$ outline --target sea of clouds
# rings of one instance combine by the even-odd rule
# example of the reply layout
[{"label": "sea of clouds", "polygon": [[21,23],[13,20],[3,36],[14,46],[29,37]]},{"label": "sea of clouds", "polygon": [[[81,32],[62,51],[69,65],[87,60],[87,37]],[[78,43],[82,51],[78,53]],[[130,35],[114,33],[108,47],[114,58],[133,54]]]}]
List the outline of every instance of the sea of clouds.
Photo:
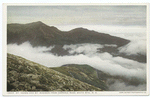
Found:
[{"label": "sea of clouds", "polygon": [[[45,53],[42,51],[50,50],[53,48],[54,48],[54,46],[52,47],[32,47],[29,42],[26,42],[20,45],[14,44],[9,44],[7,49],[8,51],[8,53],[21,56],[27,59],[38,63],[44,65],[48,67],[57,67],[61,66],[65,64],[87,64],[97,69],[109,74],[113,76],[124,76],[124,77],[129,79],[133,77],[135,77],[140,80],[146,80],[146,63],[142,63],[128,59],[120,57],[114,57],[110,54],[106,52],[102,53],[97,53],[97,48],[102,47],[104,47],[103,46],[95,44],[91,46],[91,44],[77,45],[71,45],[70,47],[67,45],[63,46],[64,49],[69,49],[69,53],[71,54],[75,52],[79,54],[73,55],[58,56],[51,53]],[[125,86],[125,83],[122,82],[121,85],[122,85],[126,88],[121,90],[128,90],[128,86]],[[115,85],[111,85],[110,90],[112,90],[114,86]],[[135,91],[138,87],[134,86],[131,88],[136,87]],[[117,90],[118,87],[118,85],[116,89],[115,87],[114,90]],[[117,82],[116,82],[113,84],[117,84]],[[91,48],[92,46],[93,48],[93,49]],[[129,87],[131,87],[130,84]],[[145,90],[146,86],[144,89]],[[83,54],[80,54],[81,53]]]},{"label": "sea of clouds", "polygon": [[[120,57],[114,57],[110,54],[106,52],[102,53],[97,53],[97,49],[96,48],[102,47],[101,45],[95,44],[87,44],[81,45],[80,43],[80,47],[77,43],[77,45],[71,45],[70,48],[68,46],[68,45],[63,46],[64,49],[69,48],[69,53],[73,54],[72,53],[76,52],[79,54],[75,55],[70,55],[60,56],[54,55],[51,53],[45,53],[42,51],[50,50],[55,47],[34,47],[32,47],[29,42],[26,42],[20,45],[14,44],[9,44],[7,49],[8,53],[21,56],[25,58],[33,61],[39,63],[48,67],[56,67],[61,66],[65,64],[87,64],[102,71],[110,74],[111,75],[120,75],[124,76],[129,77],[135,76],[139,78],[145,78],[145,68],[146,64],[144,63],[142,63],[128,59]],[[94,48],[94,49],[91,49],[91,47]],[[71,48],[73,49],[70,49]],[[83,54],[80,54],[81,53]]]}]

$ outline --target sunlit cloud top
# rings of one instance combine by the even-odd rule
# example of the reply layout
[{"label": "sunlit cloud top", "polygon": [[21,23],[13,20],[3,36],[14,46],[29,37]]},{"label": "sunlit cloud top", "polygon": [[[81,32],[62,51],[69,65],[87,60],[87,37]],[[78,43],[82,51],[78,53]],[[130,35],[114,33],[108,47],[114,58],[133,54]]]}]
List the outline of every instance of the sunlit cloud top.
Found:
[{"label": "sunlit cloud top", "polygon": [[145,26],[146,24],[146,6],[142,5],[124,5],[114,6],[98,5],[94,6],[90,5],[82,6],[64,6],[60,5],[62,6],[8,6],[7,9],[7,23],[28,23],[37,21],[41,21],[49,25],[124,25],[128,26],[133,25]]}]

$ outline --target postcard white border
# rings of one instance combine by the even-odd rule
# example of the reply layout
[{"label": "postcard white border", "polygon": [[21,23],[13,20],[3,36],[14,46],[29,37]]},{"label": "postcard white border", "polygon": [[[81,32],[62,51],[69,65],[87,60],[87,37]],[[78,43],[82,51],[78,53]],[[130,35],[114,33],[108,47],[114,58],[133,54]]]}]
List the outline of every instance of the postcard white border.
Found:
[{"label": "postcard white border", "polygon": [[[3,23],[2,28],[3,26],[2,35],[2,51],[3,69],[2,74],[3,80],[2,78],[3,86],[3,95],[6,96],[14,96],[19,95],[17,96],[21,95],[30,96],[39,96],[56,95],[73,95],[77,96],[82,95],[82,96],[89,95],[97,96],[102,95],[149,95],[149,45],[148,45],[150,40],[149,39],[149,4],[147,3],[74,3],[76,4],[70,3],[67,4],[63,3],[52,3],[54,4],[46,3],[8,3],[6,4],[7,3],[3,4]],[[110,6],[117,5],[143,5],[147,6],[147,23],[146,21],[147,29],[147,91],[104,91],[100,92],[96,91],[82,91],[84,92],[78,91],[65,91],[45,92],[36,92],[38,91],[32,92],[7,92],[6,88],[7,82],[6,77],[7,79],[7,64],[6,66],[7,60],[7,46],[6,42],[7,38],[6,36],[7,32],[7,6],[57,6],[55,5],[60,6],[78,6],[82,6],[93,5],[91,6],[100,5]]]}]

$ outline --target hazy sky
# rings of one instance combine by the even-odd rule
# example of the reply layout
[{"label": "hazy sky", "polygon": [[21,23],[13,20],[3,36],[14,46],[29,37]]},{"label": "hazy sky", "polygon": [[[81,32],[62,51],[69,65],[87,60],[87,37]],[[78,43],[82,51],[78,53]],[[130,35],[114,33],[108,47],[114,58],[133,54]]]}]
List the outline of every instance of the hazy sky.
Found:
[{"label": "hazy sky", "polygon": [[129,26],[133,25],[144,26],[146,25],[146,6],[142,5],[138,5],[134,6],[133,5],[127,6],[123,5],[119,6],[107,6],[102,5],[92,6],[87,5],[89,6],[8,6],[7,15],[8,16],[7,23],[28,23],[37,21],[41,21],[49,25],[122,25]]}]

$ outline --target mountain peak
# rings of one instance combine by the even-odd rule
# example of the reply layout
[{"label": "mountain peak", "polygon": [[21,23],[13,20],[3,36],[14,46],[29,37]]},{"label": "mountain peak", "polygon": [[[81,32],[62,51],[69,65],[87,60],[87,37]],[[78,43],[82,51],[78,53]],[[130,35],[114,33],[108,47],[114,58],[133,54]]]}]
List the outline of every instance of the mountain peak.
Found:
[{"label": "mountain peak", "polygon": [[39,21],[38,21],[34,23],[41,24],[45,24],[43,22]]},{"label": "mountain peak", "polygon": [[78,27],[78,28],[73,29],[70,31],[75,31],[78,30],[76,31],[80,30],[78,31],[85,30],[89,30],[87,29],[82,27]]},{"label": "mountain peak", "polygon": [[29,24],[39,25],[40,24],[45,24],[43,22],[39,21],[36,22],[28,23]]},{"label": "mountain peak", "polygon": [[68,32],[79,34],[80,33],[90,32],[88,31],[91,31],[87,29],[82,27],[78,27],[78,28],[73,29]]}]

